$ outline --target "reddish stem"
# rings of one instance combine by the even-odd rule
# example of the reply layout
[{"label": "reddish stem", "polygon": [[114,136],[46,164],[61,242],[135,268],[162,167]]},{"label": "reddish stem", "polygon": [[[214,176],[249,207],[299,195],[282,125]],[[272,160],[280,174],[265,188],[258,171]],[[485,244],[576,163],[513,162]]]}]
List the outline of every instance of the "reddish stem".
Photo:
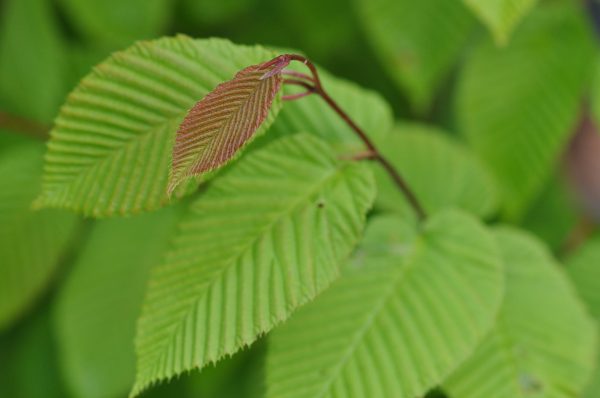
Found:
[{"label": "reddish stem", "polygon": [[289,84],[298,84],[305,87],[308,86],[326,102],[345,122],[358,136],[366,146],[371,154],[370,158],[377,160],[390,176],[396,185],[402,192],[414,210],[419,219],[422,220],[426,218],[426,213],[413,192],[399,172],[394,167],[381,153],[367,135],[329,95],[323,87],[319,77],[318,72],[314,64],[304,56],[293,54],[288,54],[289,59],[301,62],[307,66],[311,72],[312,76],[313,86],[306,84],[299,84],[299,80]]}]

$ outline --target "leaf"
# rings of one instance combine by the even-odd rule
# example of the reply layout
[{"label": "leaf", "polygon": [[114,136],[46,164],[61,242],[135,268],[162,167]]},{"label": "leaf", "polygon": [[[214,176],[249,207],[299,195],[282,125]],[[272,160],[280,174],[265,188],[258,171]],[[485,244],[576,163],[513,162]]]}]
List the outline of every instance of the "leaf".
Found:
[{"label": "leaf", "polygon": [[444,388],[453,398],[509,398],[538,396],[542,397],[577,397],[592,371],[596,345],[596,333],[594,324],[586,313],[574,290],[546,248],[531,235],[512,228],[504,227],[495,230],[495,236],[501,250],[506,274],[506,294],[495,328],[485,339],[472,357],[463,364],[445,383]]},{"label": "leaf", "polygon": [[46,0],[10,0],[2,3],[0,15],[0,106],[4,111],[31,118],[44,123],[52,121],[66,93],[65,79],[66,75],[66,55],[57,24],[53,17],[52,3]]},{"label": "leaf", "polygon": [[580,14],[574,7],[556,5],[537,8],[516,34],[508,47],[501,49],[496,48],[493,43],[486,41],[476,49],[467,61],[457,88],[457,115],[460,131],[464,133],[471,147],[489,166],[500,185],[506,217],[513,220],[521,217],[549,180],[579,115],[583,89],[588,80],[593,49],[590,40],[590,34]]},{"label": "leaf", "polygon": [[47,210],[36,212],[30,210],[30,205],[37,192],[40,181],[40,172],[43,149],[39,143],[30,142],[12,146],[8,150],[0,152],[0,330],[4,329],[21,314],[30,307],[49,283],[68,246],[77,226],[77,218],[71,214],[55,210]]},{"label": "leaf", "polygon": [[[498,193],[493,179],[480,161],[466,148],[454,140],[445,132],[435,127],[417,123],[400,123],[393,129],[380,149],[382,153],[400,172],[428,214],[450,207],[457,207],[483,217],[491,215],[498,207]],[[412,210],[401,193],[384,170],[377,163],[374,168],[378,189],[377,207],[388,210],[394,210],[404,215],[412,214]]]},{"label": "leaf", "polygon": [[237,151],[248,142],[269,114],[269,110],[282,84],[281,69],[289,63],[289,57],[281,56],[262,64],[249,66],[237,73],[233,79],[219,85],[190,110],[177,131],[175,145],[173,149],[173,161],[168,192],[171,193],[178,184],[188,178],[218,168],[234,156]]},{"label": "leaf", "polygon": [[44,305],[40,310],[35,312],[8,332],[0,336],[0,385],[0,396],[14,398],[64,398],[69,396],[58,371],[58,358],[52,332],[51,318],[48,309],[48,305]]},{"label": "leaf", "polygon": [[493,35],[496,43],[500,45],[505,45],[508,41],[510,35],[520,21],[536,4],[538,0],[490,0],[486,1],[474,0],[464,0],[465,2],[488,28]]},{"label": "leaf", "polygon": [[420,0],[359,0],[357,4],[366,33],[382,64],[401,89],[405,90],[416,112],[424,113],[429,109],[436,91],[456,61],[472,29],[474,20],[464,5],[459,1]]},{"label": "leaf", "polygon": [[[355,152],[364,150],[365,146],[356,136],[355,132],[318,96],[312,95],[296,101],[287,102],[277,117],[265,139],[270,140],[300,132],[308,132],[326,141],[341,153]],[[385,143],[389,132],[393,124],[393,113],[391,108],[378,93],[361,87],[349,81],[337,78],[326,72],[322,68],[318,68],[321,81],[323,85],[332,98],[338,103],[367,134],[374,141],[378,143]],[[302,65],[291,64],[285,69],[306,72],[306,68]],[[296,92],[293,88],[283,86],[287,95]]]},{"label": "leaf", "polygon": [[591,108],[592,116],[596,126],[600,126],[600,57],[597,55],[596,59],[594,71],[593,81],[592,81],[590,97],[591,97]]},{"label": "leaf", "polygon": [[169,0],[105,0],[101,1],[89,0],[60,0],[59,3],[70,23],[91,42],[118,48],[129,45],[136,40],[153,38],[165,33],[166,26],[169,21],[173,2]]},{"label": "leaf", "polygon": [[[51,135],[46,158],[42,193],[36,202],[38,206],[67,208],[89,216],[100,217],[131,214],[158,209],[167,203],[168,172],[171,159],[170,153],[177,128],[190,108],[218,84],[228,79],[245,66],[273,58],[274,54],[259,47],[238,46],[221,39],[195,40],[183,36],[147,42],[141,42],[124,51],[116,53],[95,68],[70,95],[59,115]],[[263,128],[267,128],[281,104],[277,99]],[[179,196],[196,187],[197,183],[192,181],[174,193]]]},{"label": "leaf", "polygon": [[136,383],[131,395],[136,395],[151,384],[195,368],[201,368],[255,341],[257,337],[288,317],[293,310],[313,298],[330,284],[338,275],[340,263],[347,257],[358,239],[365,222],[365,215],[374,198],[374,181],[367,166],[361,163],[336,161],[325,143],[307,134],[298,134],[275,142],[246,156],[230,168],[226,174],[212,182],[181,222],[179,232],[163,264],[154,270],[138,327],[136,346],[138,361]]},{"label": "leaf", "polygon": [[[600,320],[600,269],[598,265],[600,262],[600,235],[596,234],[585,242],[582,247],[578,248],[576,252],[570,255],[566,262],[568,274],[571,280],[574,284],[579,294],[584,301],[588,310],[596,320],[596,326]],[[583,395],[584,398],[596,398],[600,392],[600,353],[596,360],[596,369],[591,379],[591,383],[588,384]]]},{"label": "leaf", "polygon": [[491,327],[501,300],[503,283],[501,266],[493,239],[484,227],[472,217],[457,211],[447,211],[435,215],[426,223],[421,231],[407,226],[402,218],[391,216],[375,218],[369,226],[362,246],[339,280],[313,302],[302,308],[287,322],[271,334],[267,362],[267,398],[381,397],[410,398],[423,396],[469,355]]},{"label": "leaf", "polygon": [[134,341],[136,321],[141,311],[143,298],[151,268],[158,264],[167,246],[167,242],[181,213],[181,207],[171,207],[157,212],[130,219],[114,219],[101,221],[96,224],[79,253],[72,270],[60,290],[54,310],[56,332],[60,350],[62,370],[70,388],[76,397],[89,398],[121,397],[127,394],[135,378],[135,358]]}]

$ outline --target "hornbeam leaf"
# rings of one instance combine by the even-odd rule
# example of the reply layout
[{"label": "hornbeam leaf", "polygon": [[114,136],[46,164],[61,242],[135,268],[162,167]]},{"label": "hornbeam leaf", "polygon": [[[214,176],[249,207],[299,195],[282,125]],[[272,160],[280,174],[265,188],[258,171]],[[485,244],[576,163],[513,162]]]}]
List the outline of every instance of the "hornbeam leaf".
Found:
[{"label": "hornbeam leaf", "polygon": [[255,341],[257,337],[288,317],[294,309],[314,298],[338,276],[340,263],[345,260],[358,240],[375,195],[374,177],[365,163],[337,160],[329,146],[310,134],[297,134],[273,142],[245,156],[211,184],[192,206],[180,223],[179,232],[163,264],[153,271],[136,338],[137,376],[132,395],[136,395],[151,384],[195,368],[200,368]]},{"label": "hornbeam leaf", "polygon": [[168,192],[171,193],[178,184],[188,178],[219,167],[229,160],[253,135],[268,115],[271,105],[282,84],[281,70],[290,60],[284,55],[262,64],[249,66],[237,73],[233,79],[218,86],[191,109],[178,129],[173,154],[173,161]]},{"label": "hornbeam leaf", "polygon": [[486,26],[492,34],[497,44],[501,45],[505,45],[508,41],[510,35],[519,22],[535,5],[538,0],[493,0],[489,1],[473,0],[463,0]]},{"label": "hornbeam leaf", "polygon": [[578,397],[593,370],[596,348],[596,327],[574,289],[547,249],[532,235],[503,226],[494,232],[502,257],[506,275],[506,291],[503,303],[494,328],[468,360],[444,383],[444,388],[452,398],[515,398],[538,397],[569,398]]},{"label": "hornbeam leaf", "polygon": [[[45,163],[42,193],[36,202],[37,206],[67,208],[88,215],[99,217],[131,214],[158,209],[168,203],[167,186],[173,145],[178,126],[195,103],[221,83],[228,80],[244,67],[272,59],[276,54],[261,47],[238,46],[221,39],[196,40],[183,36],[138,43],[126,50],[114,54],[95,68],[68,97],[57,118],[48,146]],[[280,108],[280,101],[277,95],[262,129],[266,129]],[[178,198],[196,187],[197,181],[189,181],[174,192]]]},{"label": "hornbeam leaf", "polygon": [[345,268],[343,276],[313,302],[301,309],[285,324],[270,335],[267,359],[267,398],[343,398],[354,397],[409,398],[420,397],[444,379],[459,363],[467,358],[492,326],[503,293],[503,275],[498,251],[491,235],[478,221],[462,212],[446,211],[433,216],[420,232],[399,217],[380,217],[372,221],[354,261]]}]

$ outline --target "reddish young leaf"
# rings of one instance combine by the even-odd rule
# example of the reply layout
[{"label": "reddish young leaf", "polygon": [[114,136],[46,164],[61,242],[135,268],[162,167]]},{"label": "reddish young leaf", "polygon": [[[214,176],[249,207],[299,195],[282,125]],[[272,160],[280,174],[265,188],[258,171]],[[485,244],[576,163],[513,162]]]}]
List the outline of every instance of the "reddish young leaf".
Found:
[{"label": "reddish young leaf", "polygon": [[290,63],[289,55],[282,55],[262,64],[250,66],[238,72],[234,78],[219,85],[195,105],[188,113],[178,129],[173,150],[173,159],[168,190],[171,194],[177,185],[187,178],[212,170],[224,164],[251,138],[267,116],[272,103],[282,83],[281,70]]}]

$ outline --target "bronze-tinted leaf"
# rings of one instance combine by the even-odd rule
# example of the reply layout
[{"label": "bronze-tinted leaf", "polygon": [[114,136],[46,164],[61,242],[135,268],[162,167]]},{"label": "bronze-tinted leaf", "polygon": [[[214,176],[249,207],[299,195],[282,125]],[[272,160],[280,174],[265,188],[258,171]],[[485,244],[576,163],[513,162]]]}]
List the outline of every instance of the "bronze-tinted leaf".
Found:
[{"label": "bronze-tinted leaf", "polygon": [[188,113],[177,131],[176,141],[173,150],[173,160],[168,191],[170,194],[178,184],[187,178],[212,170],[226,163],[253,135],[267,116],[272,103],[282,83],[281,71],[289,62],[289,57],[284,55],[262,64],[249,66],[237,73],[233,79],[219,85],[195,105]]}]

